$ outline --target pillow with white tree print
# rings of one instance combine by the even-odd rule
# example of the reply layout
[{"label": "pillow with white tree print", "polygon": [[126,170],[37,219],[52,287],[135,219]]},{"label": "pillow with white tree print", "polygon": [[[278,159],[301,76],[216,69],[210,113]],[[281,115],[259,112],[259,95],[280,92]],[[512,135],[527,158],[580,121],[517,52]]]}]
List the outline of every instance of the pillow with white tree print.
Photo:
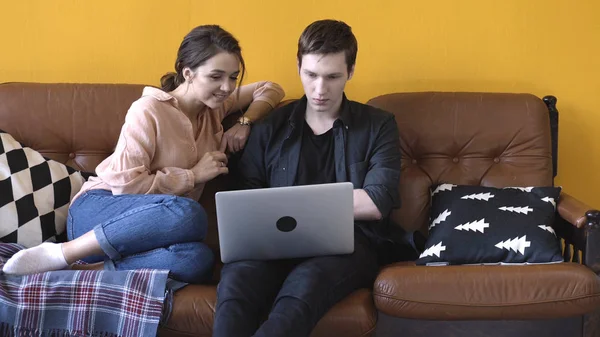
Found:
[{"label": "pillow with white tree print", "polygon": [[562,262],[560,241],[552,227],[555,218],[556,204],[561,192],[561,187],[516,187],[500,188],[445,184],[433,185],[431,191],[432,201],[429,225],[429,235],[424,250],[416,262],[417,265],[455,265],[478,264],[524,264],[557,263]]}]

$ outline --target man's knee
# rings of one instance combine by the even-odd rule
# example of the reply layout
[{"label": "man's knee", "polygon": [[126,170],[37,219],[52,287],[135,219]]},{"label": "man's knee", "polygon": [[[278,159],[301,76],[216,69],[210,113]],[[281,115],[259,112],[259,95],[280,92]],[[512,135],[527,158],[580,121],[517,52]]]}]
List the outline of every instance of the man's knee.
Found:
[{"label": "man's knee", "polygon": [[278,298],[282,298],[286,297],[290,298],[294,298],[301,301],[312,302],[327,296],[330,291],[334,291],[334,285],[337,283],[335,279],[345,277],[344,275],[333,275],[327,270],[320,269],[313,266],[308,266],[298,266],[297,269],[292,272],[285,281],[278,295]]},{"label": "man's knee", "polygon": [[222,276],[230,280],[235,280],[244,279],[252,276],[253,275],[259,275],[264,273],[264,271],[268,269],[269,265],[268,261],[249,260],[245,261],[240,261],[224,264],[222,271]]},{"label": "man's knee", "polygon": [[218,296],[221,301],[233,299],[246,299],[249,294],[261,292],[262,287],[268,286],[261,281],[263,275],[268,272],[268,261],[237,261],[239,262],[227,263],[222,267],[220,280],[218,286]]},{"label": "man's knee", "polygon": [[369,279],[369,273],[362,269],[359,261],[354,261],[351,256],[330,256],[326,257],[319,257],[308,260],[296,267],[290,274],[284,283],[282,288],[278,296],[296,298],[307,303],[335,302],[357,289],[368,285],[367,279]]}]

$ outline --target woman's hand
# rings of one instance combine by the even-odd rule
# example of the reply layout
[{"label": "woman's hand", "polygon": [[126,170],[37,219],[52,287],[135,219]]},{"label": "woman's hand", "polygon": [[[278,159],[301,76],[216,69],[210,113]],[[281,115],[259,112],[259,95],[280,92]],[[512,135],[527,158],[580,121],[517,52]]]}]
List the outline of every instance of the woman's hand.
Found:
[{"label": "woman's hand", "polygon": [[229,171],[227,165],[228,159],[224,152],[220,151],[214,151],[205,153],[198,163],[191,169],[194,175],[196,184],[201,183],[205,183],[213,179],[219,175],[223,174],[227,174]]},{"label": "woman's hand", "polygon": [[228,131],[224,133],[222,141],[226,143],[228,151],[231,153],[237,152],[243,149],[250,133],[251,127],[248,125],[234,124]]}]

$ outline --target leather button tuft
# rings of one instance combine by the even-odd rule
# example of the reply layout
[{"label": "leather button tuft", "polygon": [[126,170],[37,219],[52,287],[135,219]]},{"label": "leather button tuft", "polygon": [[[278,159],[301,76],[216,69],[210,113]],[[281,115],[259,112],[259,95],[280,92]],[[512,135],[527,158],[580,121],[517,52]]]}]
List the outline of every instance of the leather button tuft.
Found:
[{"label": "leather button tuft", "polygon": [[69,153],[69,158],[73,159],[74,157],[75,159],[76,154],[74,153]]},{"label": "leather button tuft", "polygon": [[500,161],[500,159],[498,158],[494,158],[494,160],[492,160],[496,163],[499,163]]},{"label": "leather button tuft", "polygon": [[417,164],[417,160],[416,159],[412,159],[412,164]]},{"label": "leather button tuft", "polygon": [[458,163],[459,162],[459,158],[456,157],[451,160],[455,163]]}]

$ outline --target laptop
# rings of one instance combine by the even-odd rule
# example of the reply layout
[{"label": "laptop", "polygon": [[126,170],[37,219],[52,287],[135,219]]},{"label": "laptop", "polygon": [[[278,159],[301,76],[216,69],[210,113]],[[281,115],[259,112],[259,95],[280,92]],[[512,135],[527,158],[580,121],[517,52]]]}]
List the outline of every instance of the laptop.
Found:
[{"label": "laptop", "polygon": [[349,182],[338,183],[217,192],[215,196],[221,257],[223,263],[245,260],[269,260],[313,257],[317,256],[349,254],[354,252],[353,184]]}]

